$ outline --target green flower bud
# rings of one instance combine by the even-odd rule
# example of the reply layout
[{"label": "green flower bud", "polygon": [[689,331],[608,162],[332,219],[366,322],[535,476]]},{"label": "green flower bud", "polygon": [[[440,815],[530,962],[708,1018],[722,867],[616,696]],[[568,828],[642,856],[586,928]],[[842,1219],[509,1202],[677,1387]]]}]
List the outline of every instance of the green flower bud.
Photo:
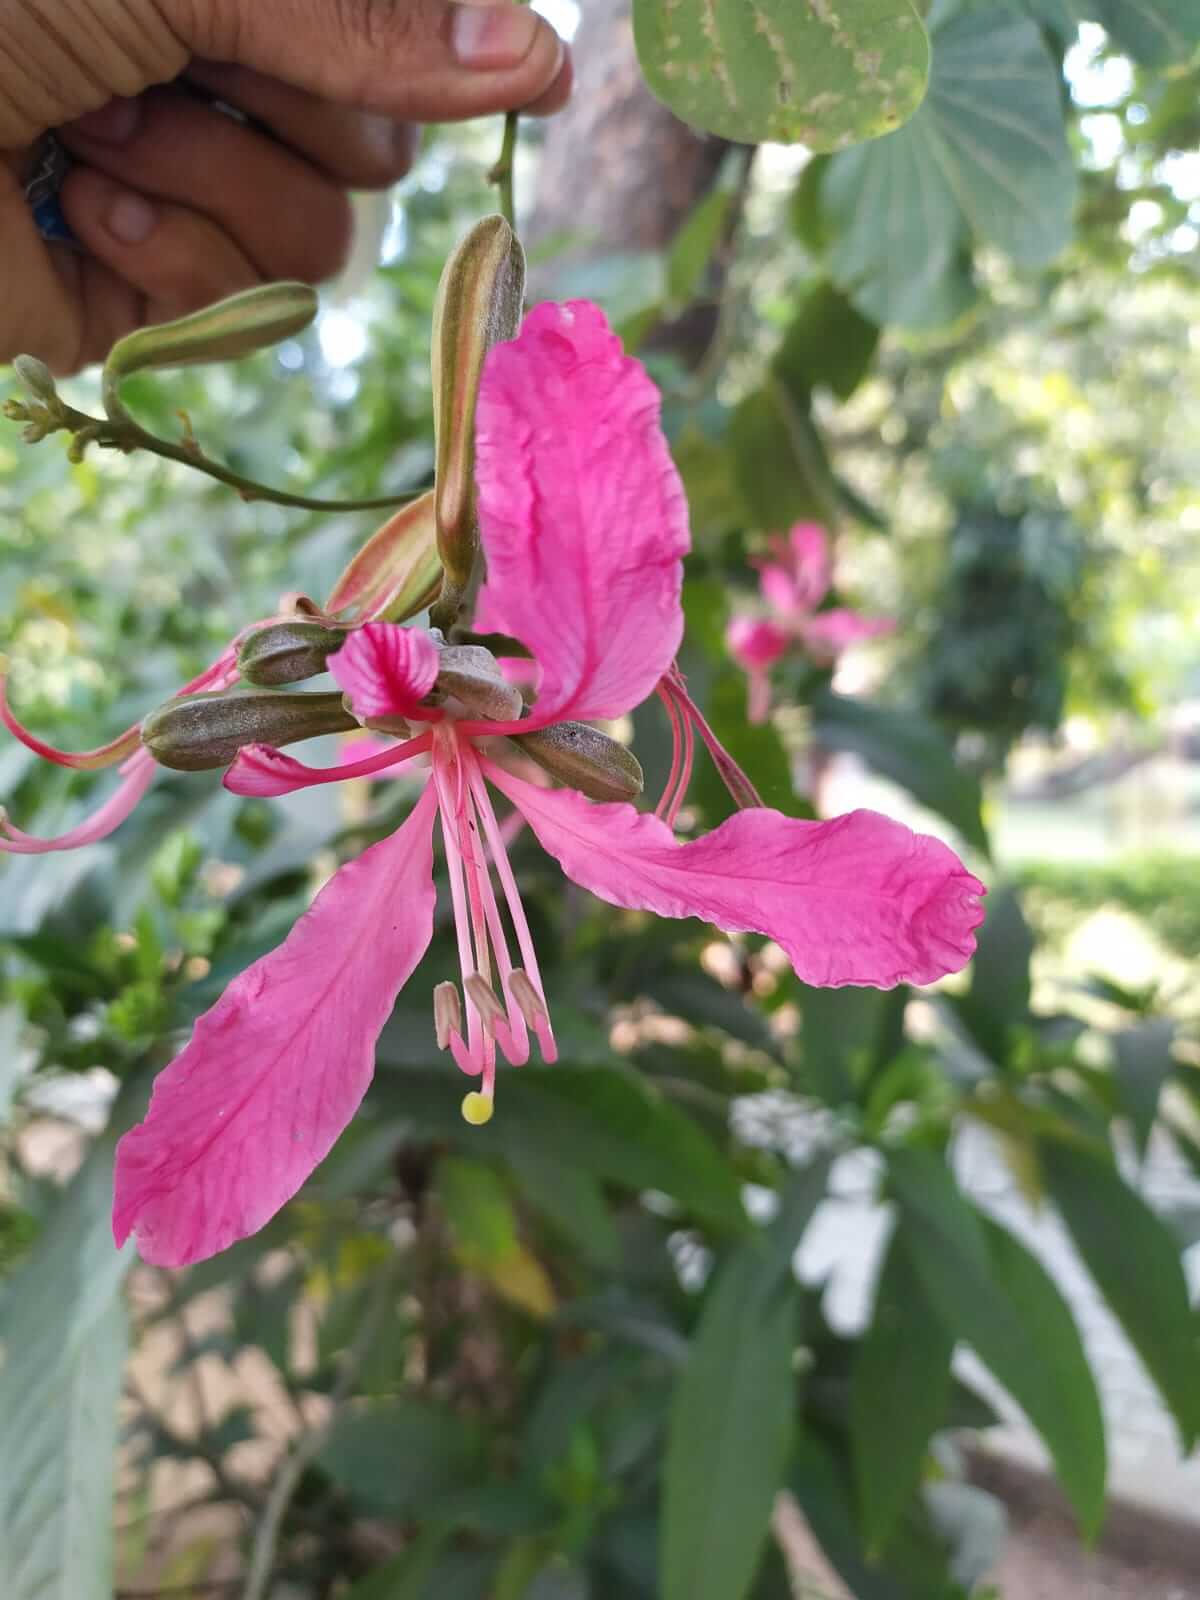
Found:
[{"label": "green flower bud", "polygon": [[327,656],[341,648],[346,638],[345,630],[327,627],[315,621],[290,619],[263,628],[250,635],[241,645],[238,656],[238,666],[241,677],[248,682],[261,687],[271,687],[300,681],[325,672]]},{"label": "green flower bud", "polygon": [[52,405],[58,403],[58,396],[53,377],[48,367],[37,358],[27,355],[18,355],[13,360],[12,365],[14,373],[22,387],[33,399],[42,401]]},{"label": "green flower bud", "polygon": [[505,218],[496,214],[477,223],[450,256],[442,273],[434,313],[431,353],[436,451],[435,502],[438,548],[450,587],[462,591],[470,581],[478,546],[474,476],[474,439],[476,404],[484,360],[493,345],[516,337],[522,316],[525,280],[525,253]]},{"label": "green flower bud", "polygon": [[229,765],[243,746],[258,742],[281,746],[319,735],[358,729],[359,723],[343,706],[341,692],[319,694],[222,691],[177,697],[152,712],[142,724],[141,741],[159,764],[181,771],[211,770]]},{"label": "green flower bud", "polygon": [[296,282],[279,282],[245,291],[178,319],[137,330],[114,344],[103,367],[107,378],[119,378],[140,370],[170,368],[199,363],[234,360],[294,336],[310,325],[318,310],[318,298],[312,287]]},{"label": "green flower bud", "polygon": [[643,791],[644,777],[640,764],[630,751],[618,741],[584,723],[565,721],[537,731],[514,736],[514,743],[548,773],[563,783],[598,801],[634,801]]}]

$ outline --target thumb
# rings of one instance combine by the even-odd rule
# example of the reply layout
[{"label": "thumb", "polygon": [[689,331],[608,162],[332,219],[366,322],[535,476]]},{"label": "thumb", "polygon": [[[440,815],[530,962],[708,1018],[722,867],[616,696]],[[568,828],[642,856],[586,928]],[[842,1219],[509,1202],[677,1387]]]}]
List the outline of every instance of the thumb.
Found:
[{"label": "thumb", "polygon": [[341,0],[335,5],[313,5],[310,0],[275,0],[267,7],[258,0],[157,0],[159,7],[190,53],[251,68],[327,99],[401,119],[420,121],[456,120],[528,105],[547,94],[564,66],[564,46],[551,27],[535,13],[512,0]]}]

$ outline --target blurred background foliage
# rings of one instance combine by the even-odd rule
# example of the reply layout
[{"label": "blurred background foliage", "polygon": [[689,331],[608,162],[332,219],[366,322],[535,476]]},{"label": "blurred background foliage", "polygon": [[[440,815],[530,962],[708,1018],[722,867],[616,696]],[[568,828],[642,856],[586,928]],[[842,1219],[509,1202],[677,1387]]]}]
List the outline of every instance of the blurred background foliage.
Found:
[{"label": "blurred background foliage", "polygon": [[[261,1235],[186,1273],[166,1275],[111,1249],[108,1184],[114,1138],[143,1112],[149,1079],[232,976],[278,942],[334,863],[394,825],[412,798],[398,780],[348,797],[331,786],[270,803],[234,799],[213,776],[168,774],[112,841],[69,855],[8,860],[0,896],[0,1343],[0,1572],[5,1600],[221,1592],[318,1600],[778,1599],[794,1592],[785,1511],[798,1509],[832,1569],[864,1600],[934,1600],[983,1593],[1004,1520],[947,1444],[995,1415],[951,1358],[969,1346],[1040,1436],[1085,1535],[1103,1519],[1106,1440],[1095,1378],[1061,1288],[957,1178],[962,1128],[985,1128],[1030,1204],[1054,1207],[1190,1448],[1200,1430],[1197,1335],[1182,1264],[1195,1224],[1151,1210],[1135,1178],[1148,1149],[1169,1147],[1200,1174],[1198,756],[1200,530],[1200,82],[1182,6],[1101,4],[936,0],[931,95],[903,131],[829,156],[694,140],[635,89],[598,123],[587,77],[626,50],[610,0],[584,9],[579,110],[525,138],[519,170],[539,295],[596,297],[663,385],[665,420],[693,507],[684,667],[696,697],[771,805],[800,816],[838,809],[846,791],[946,834],[993,886],[978,957],[967,975],[928,993],[806,990],[770,944],[609,909],[562,884],[525,833],[514,853],[554,1003],[563,1062],[507,1075],[492,1125],[465,1126],[457,1077],[434,1048],[427,993],[454,960],[445,920],[384,1033],[368,1102],[312,1182]],[[242,503],[215,483],[144,456],[65,459],[0,434],[0,632],[21,717],[64,745],[97,744],[155,704],[288,589],[321,596],[374,521]],[[498,129],[431,130],[417,169],[383,209],[364,206],[365,256],[307,336],[236,366],[130,379],[125,400],[155,432],[177,434],[184,412],[208,452],[263,481],[333,496],[403,492],[431,474],[429,316],[444,255],[492,199],[484,181]],[[835,536],[839,591],[898,627],[830,670],[795,658],[778,670],[775,717],[752,728],[723,628],[757,600],[752,555],[799,517]],[[849,1163],[887,1206],[889,1240],[861,1329],[831,1322],[819,1280],[797,1281],[791,1259]],[[1062,847],[1104,786],[1169,754],[1180,785],[1150,854],[1114,855],[1109,802],[1100,807],[1101,851]],[[41,763],[12,740],[0,748],[0,793],[23,828],[60,832],[93,803],[95,779]],[[1093,970],[1071,945],[1088,916],[1115,909],[1162,961]],[[653,704],[632,719],[651,794],[666,777],[669,730]],[[697,157],[639,221],[629,200],[681,139]],[[722,787],[701,772],[682,825],[700,829],[727,814]],[[595,184],[629,211],[624,233],[589,223]],[[73,403],[97,407],[87,377],[65,386]]]}]

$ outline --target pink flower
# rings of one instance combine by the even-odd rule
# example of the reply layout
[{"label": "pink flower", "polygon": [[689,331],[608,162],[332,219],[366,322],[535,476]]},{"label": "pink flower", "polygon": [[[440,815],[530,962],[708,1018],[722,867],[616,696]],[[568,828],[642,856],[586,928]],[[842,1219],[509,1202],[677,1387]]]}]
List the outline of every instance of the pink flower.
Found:
[{"label": "pink flower", "polygon": [[852,644],[890,632],[894,627],[893,619],[868,617],[845,607],[818,611],[832,584],[832,561],[826,530],[816,523],[797,523],[786,538],[775,534],[769,541],[770,558],[757,560],[762,598],[769,616],[734,615],[726,630],[726,642],[730,653],[748,675],[748,719],[756,724],[765,721],[770,705],[769,667],[798,645],[819,665],[827,665]]},{"label": "pink flower", "polygon": [[[419,762],[428,767],[422,794],[400,829],[336,872],[281,947],[244,971],[196,1026],[189,1044],[158,1077],[147,1117],[118,1146],[113,1224],[118,1245],[135,1231],[145,1259],[169,1267],[199,1261],[260,1228],[299,1188],[353,1116],[371,1080],[376,1037],[433,936],[435,827],[441,834],[457,937],[461,987],[441,982],[432,995],[435,1037],[477,1085],[462,1102],[469,1123],[491,1117],[498,1055],[517,1065],[528,1059],[533,1038],[547,1063],[557,1054],[547,995],[492,795],[509,800],[568,877],[610,903],[772,936],[810,984],[929,982],[970,959],[983,889],[946,846],[866,811],[815,824],[762,808],[691,702],[673,661],[682,634],[681,559],[689,540],[684,494],[659,426],[657,392],[637,362],[625,356],[597,307],[582,302],[536,307],[517,338],[488,357],[478,407],[478,508],[488,573],[479,608],[480,627],[518,638],[535,655],[540,683],[532,712],[483,651],[470,667],[496,712],[485,719],[448,691],[447,658],[431,634],[377,622],[353,632],[328,665],[359,717],[376,725],[421,727],[416,736],[360,760],[322,771],[264,745],[244,748],[224,780],[235,793],[266,795]],[[658,816],[531,783],[501,766],[490,740],[573,720],[623,715],[657,690],[676,730],[676,764]],[[694,730],[712,748],[746,808],[697,841],[680,843],[669,824],[685,789]]]}]

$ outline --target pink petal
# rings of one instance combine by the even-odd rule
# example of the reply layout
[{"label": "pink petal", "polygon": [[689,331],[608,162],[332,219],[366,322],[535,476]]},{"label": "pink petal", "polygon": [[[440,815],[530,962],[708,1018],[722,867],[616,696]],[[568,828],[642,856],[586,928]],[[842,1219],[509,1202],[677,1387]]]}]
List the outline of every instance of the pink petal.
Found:
[{"label": "pink petal", "polygon": [[705,837],[681,845],[661,821],[624,804],[592,804],[574,791],[536,789],[485,761],[488,778],[517,805],[541,842],[569,877],[610,903],[673,917],[699,916],[730,932],[751,930],[771,937],[783,947],[802,981],[823,986],[858,984],[889,988],[901,982],[926,984],[965,965],[974,951],[973,931],[982,919],[981,885],[946,845],[871,811],[857,811],[827,822],[794,821],[769,808],[740,810]]},{"label": "pink petal", "polygon": [[847,608],[835,608],[812,616],[805,621],[800,632],[801,640],[814,656],[832,659],[854,644],[895,631],[894,619],[879,617],[869,617]]},{"label": "pink petal", "polygon": [[363,721],[393,715],[405,716],[412,713],[432,688],[438,675],[439,651],[428,634],[421,629],[373,622],[352,633],[340,650],[328,657],[327,665],[334,678],[349,697],[354,714]]},{"label": "pink petal", "polygon": [[357,753],[329,768],[314,768],[269,745],[260,743],[244,746],[224,775],[223,786],[232,793],[248,797],[273,798],[317,785],[376,775],[429,750],[431,737],[427,734],[401,744],[384,745],[376,740],[358,741],[371,748],[361,755]]},{"label": "pink petal", "polygon": [[0,853],[17,854],[37,854],[81,848],[105,838],[124,822],[144,796],[154,779],[158,768],[148,751],[139,750],[127,761],[121,783],[105,803],[90,817],[67,832],[54,838],[38,838],[15,827],[0,809]]},{"label": "pink petal", "polygon": [[822,525],[808,522],[794,524],[788,535],[791,568],[795,580],[799,604],[806,610],[811,610],[824,598],[832,583],[832,556],[828,534]]},{"label": "pink petal", "polygon": [[681,558],[690,544],[685,496],[659,423],[660,394],[637,360],[625,357],[601,310],[586,301],[539,305],[527,316],[517,340],[493,348],[486,361],[477,410],[478,515],[489,569],[475,625],[517,637],[535,654],[543,672],[533,726],[564,718],[588,719],[621,715],[647,698],[671,663],[682,635]]},{"label": "pink petal", "polygon": [[431,785],[400,829],[342,868],[323,889],[281,947],[242,972],[197,1024],[187,1047],[158,1075],[146,1120],[122,1137],[116,1155],[113,1231],[118,1246],[135,1231],[143,1259],[159,1266],[179,1267],[206,1258],[260,1229],[298,1189],[329,1150],[358,1107],[373,1074],[375,1041],[401,988],[429,945],[433,922],[432,823],[437,800]]},{"label": "pink petal", "polygon": [[747,670],[769,666],[788,652],[792,643],[791,637],[786,630],[773,621],[747,616],[734,616],[726,627],[726,644],[730,653],[740,666]]},{"label": "pink petal", "polygon": [[765,563],[760,568],[760,590],[766,605],[781,617],[789,620],[805,615],[811,607],[805,594],[790,571],[777,563]]}]

